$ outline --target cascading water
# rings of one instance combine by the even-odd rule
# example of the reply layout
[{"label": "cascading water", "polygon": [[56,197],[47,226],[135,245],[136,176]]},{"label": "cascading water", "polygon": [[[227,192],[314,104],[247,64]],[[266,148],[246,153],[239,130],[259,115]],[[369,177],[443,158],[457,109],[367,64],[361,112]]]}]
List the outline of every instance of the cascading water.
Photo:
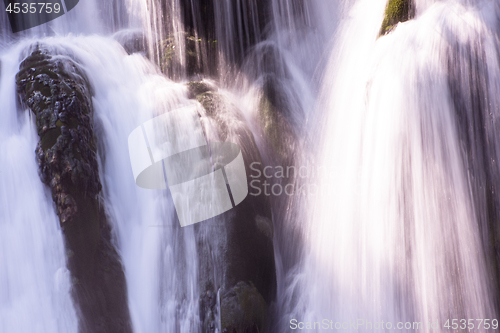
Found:
[{"label": "cascading water", "polygon": [[53,208],[52,199],[39,180],[38,170],[33,153],[38,140],[33,120],[28,112],[17,111],[17,103],[15,91],[15,77],[19,63],[19,59],[26,44],[21,43],[8,52],[0,55],[0,99],[2,103],[0,114],[3,119],[0,126],[0,160],[2,164],[0,171],[0,264],[0,332],[76,332],[77,325],[75,309],[72,304],[69,292],[71,284],[70,276],[65,264],[65,253],[62,236],[57,217]]},{"label": "cascading water", "polygon": [[135,127],[157,115],[188,103],[185,87],[167,80],[156,72],[155,68],[140,55],[127,56],[118,45],[109,46],[106,39],[95,38],[75,42],[80,46],[79,56],[96,91],[94,102],[97,126],[102,136],[101,160],[104,191],[117,234],[118,246],[121,250],[126,272],[130,308],[135,332],[196,332],[199,326],[198,312],[197,259],[193,229],[181,229],[174,217],[174,209],[164,191],[139,189],[131,180],[130,159],[126,143],[128,136]]},{"label": "cascading water", "polygon": [[[272,185],[314,185],[317,191],[269,197],[274,227],[263,231],[273,236],[277,283],[276,300],[270,305],[270,332],[290,332],[290,320],[315,323],[326,319],[341,323],[362,320],[371,322],[412,323],[422,323],[420,330],[429,331],[429,322],[438,323],[441,331],[447,318],[495,319],[498,312],[498,272],[494,263],[498,255],[489,244],[498,231],[499,217],[497,119],[500,108],[499,5],[493,1],[414,1],[416,18],[400,24],[387,35],[378,38],[387,0],[370,0],[336,3],[323,0],[224,1],[138,0],[103,2],[81,0],[78,8],[50,23],[15,35],[9,34],[6,15],[0,13],[0,95],[2,101],[0,191],[0,265],[0,332],[77,332],[77,318],[70,295],[71,277],[64,263],[64,246],[49,193],[40,183],[34,153],[37,139],[29,112],[21,110],[16,100],[15,75],[28,47],[37,41],[55,55],[74,59],[88,80],[93,92],[92,99],[103,201],[113,229],[113,238],[124,265],[133,332],[221,332],[220,293],[228,282],[226,267],[232,258],[224,255],[230,236],[223,231],[228,216],[192,227],[180,228],[169,191],[140,189],[134,184],[127,144],[128,135],[138,126],[164,112],[188,105],[199,112],[207,140],[238,142],[244,152],[270,166],[313,167],[307,178],[272,179]],[[185,84],[172,82],[208,76],[217,81],[205,81],[213,95],[198,95],[194,101]],[[216,303],[203,315],[201,293]],[[257,221],[266,221],[261,209]],[[188,130],[180,140],[190,140]],[[358,331],[373,331],[363,326]],[[218,115],[210,108],[216,104]]]},{"label": "cascading water", "polygon": [[[69,273],[65,267],[62,238],[57,229],[57,220],[50,198],[40,182],[34,157],[36,139],[28,112],[16,112],[15,77],[26,48],[37,40],[53,53],[73,58],[80,64],[95,92],[93,99],[97,134],[100,139],[100,161],[105,200],[117,243],[125,266],[131,314],[135,332],[195,332],[198,328],[198,298],[195,242],[192,229],[183,232],[174,220],[173,209],[161,191],[154,192],[137,189],[130,175],[130,161],[126,144],[128,135],[134,127],[154,116],[158,112],[178,107],[187,101],[185,86],[171,82],[157,74],[154,66],[139,54],[129,56],[112,37],[59,37],[25,40],[4,52],[2,60],[2,100],[8,101],[2,108],[4,118],[2,158],[8,168],[2,171],[2,227],[6,238],[2,243],[2,266],[6,268],[6,274],[2,274],[2,304],[0,332],[76,332],[77,324],[75,310],[71,303]],[[88,2],[68,17],[22,34],[36,37],[66,29],[69,21],[78,22],[70,30],[79,33],[86,32],[111,33],[128,21],[130,30],[115,36],[118,40],[127,38],[129,32],[133,34],[141,27],[130,22],[141,22],[143,15],[136,12],[129,17],[104,10],[103,21],[93,15],[98,4]],[[12,36],[3,33],[6,46],[12,44]],[[36,206],[28,210],[21,208],[27,201]],[[130,3],[129,8],[142,8],[140,4]],[[27,171],[19,173],[19,165]],[[28,321],[23,313],[31,315]],[[117,17],[108,22],[108,17]]]},{"label": "cascading water", "polygon": [[307,222],[303,229],[307,247],[301,270],[301,282],[287,293],[299,293],[304,304],[288,315],[288,319],[314,323],[327,319],[326,326],[347,325],[346,330],[371,331],[384,321],[394,329],[401,321],[408,331],[415,331],[419,321],[421,330],[443,330],[447,320],[469,318],[495,319],[497,315],[495,269],[487,235],[496,216],[484,205],[496,202],[496,134],[500,75],[498,55],[499,49],[498,3],[491,1],[433,3],[416,1],[417,17],[413,20],[400,24],[389,35],[377,38],[386,1],[358,1],[350,10],[348,19],[343,22],[322,83],[322,91],[315,115],[320,135],[313,137],[317,158],[319,191],[308,198]]}]

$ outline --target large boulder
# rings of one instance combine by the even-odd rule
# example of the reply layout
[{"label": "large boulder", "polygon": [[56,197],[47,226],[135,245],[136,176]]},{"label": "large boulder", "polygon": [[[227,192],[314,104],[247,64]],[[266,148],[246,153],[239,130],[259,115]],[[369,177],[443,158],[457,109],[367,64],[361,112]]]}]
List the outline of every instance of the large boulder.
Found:
[{"label": "large boulder", "polygon": [[268,310],[268,306],[262,296],[251,282],[250,283],[240,281],[222,296],[220,305],[223,310],[221,313],[221,325],[223,333],[235,333],[239,332],[250,333],[259,333],[266,324]]},{"label": "large boulder", "polygon": [[97,147],[93,129],[93,115],[89,84],[75,62],[65,57],[53,57],[50,53],[39,46],[35,46],[31,53],[21,64],[17,79],[18,94],[23,105],[28,106],[36,119],[36,128],[40,138],[36,150],[36,155],[42,181],[50,188],[64,236],[67,253],[67,263],[72,276],[72,294],[79,316],[79,331],[93,333],[132,332],[127,302],[127,294],[124,274],[119,257],[111,241],[110,228],[100,196],[101,186],[96,155]]}]

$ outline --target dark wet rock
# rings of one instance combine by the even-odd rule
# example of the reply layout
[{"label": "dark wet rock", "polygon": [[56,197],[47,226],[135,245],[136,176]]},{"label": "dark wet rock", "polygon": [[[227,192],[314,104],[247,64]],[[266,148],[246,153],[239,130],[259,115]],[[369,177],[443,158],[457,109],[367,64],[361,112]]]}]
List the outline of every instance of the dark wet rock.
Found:
[{"label": "dark wet rock", "polygon": [[228,110],[226,109],[227,105],[223,97],[219,94],[212,91],[208,91],[196,96],[197,101],[203,106],[206,112],[206,115],[210,117],[216,124],[215,128],[221,141],[226,141],[228,134],[229,128],[228,130],[227,115]]},{"label": "dark wet rock", "polygon": [[296,141],[295,133],[293,126],[290,122],[291,117],[287,108],[289,103],[285,94],[280,89],[278,84],[274,84],[277,79],[269,78],[264,85],[263,91],[259,105],[259,121],[267,142],[267,145],[274,154],[276,161],[283,165],[288,165],[287,162],[290,161],[290,154],[294,151],[292,148]]},{"label": "dark wet rock", "polygon": [[157,43],[157,47],[160,53],[159,65],[162,72],[171,78],[181,78],[185,75],[189,77],[207,72],[208,70],[207,58],[202,55],[202,49],[207,46],[215,50],[216,41],[207,41],[192,35],[187,32],[180,32],[175,34],[171,34],[166,38]]},{"label": "dark wet rock", "polygon": [[222,332],[226,332],[231,333],[236,332],[247,333],[255,333],[262,332],[262,328],[266,325],[268,306],[262,296],[252,283],[240,281],[232,288],[221,297],[221,308],[225,310],[221,314],[221,322]]},{"label": "dark wet rock", "polygon": [[202,328],[203,332],[208,333],[215,333],[218,318],[217,305],[217,295],[214,291],[212,286],[207,286],[204,288],[205,292],[200,296],[200,319],[202,323]]},{"label": "dark wet rock", "polygon": [[389,0],[387,4],[385,12],[384,17],[380,31],[380,36],[390,32],[397,23],[408,21],[414,17],[414,10],[412,0]]},{"label": "dark wet rock", "polygon": [[93,118],[89,84],[75,62],[63,57],[53,58],[48,52],[36,46],[29,56],[21,63],[19,72],[16,76],[18,92],[21,102],[29,108],[36,118],[36,127],[40,140],[36,149],[36,156],[42,181],[50,187],[63,232],[68,255],[67,260],[73,283],[72,293],[79,317],[79,331],[83,333],[94,333],[131,332],[131,326],[127,303],[127,294],[124,273],[117,253],[112,243],[110,228],[100,197],[101,186],[96,155],[96,145],[93,130]]},{"label": "dark wet rock", "polygon": [[188,88],[189,95],[188,93],[188,98],[192,99],[197,97],[197,96],[207,92],[216,91],[217,89],[215,86],[207,82],[203,81],[191,81],[187,83],[186,84]]},{"label": "dark wet rock", "polygon": [[[176,79],[198,75],[215,77],[221,75],[219,65],[223,63],[226,70],[239,67],[243,62],[245,57],[254,46],[265,39],[265,33],[271,31],[272,7],[270,2],[265,0],[246,0],[236,3],[229,1],[224,2],[211,0],[194,0],[192,1],[180,1],[180,11],[184,32],[180,32],[171,24],[173,9],[169,2],[162,2],[158,4],[157,11],[151,14],[159,21],[163,20],[163,34],[166,38],[158,44],[159,57],[155,58],[162,70],[168,77]],[[295,9],[304,11],[304,0],[296,0],[291,15],[295,15]],[[179,37],[176,33],[182,34],[182,38],[186,43],[186,48],[179,48]]]},{"label": "dark wet rock", "polygon": [[[258,107],[257,121],[262,132],[257,134],[264,137],[266,148],[270,156],[264,156],[270,163],[284,165],[292,165],[293,155],[297,141],[297,134],[304,125],[305,121],[304,112],[298,96],[300,92],[294,91],[293,77],[278,45],[272,42],[256,45],[253,51],[247,58],[243,67],[245,78],[259,87],[260,99]],[[239,89],[245,90],[250,88],[242,84]]]},{"label": "dark wet rock", "polygon": [[[221,95],[215,92],[211,91],[206,91],[196,96],[197,101],[202,105],[207,113],[211,117],[215,117],[219,115],[225,114],[226,101]],[[221,110],[222,107],[225,110]]]},{"label": "dark wet rock", "polygon": [[[248,195],[241,203],[231,210],[219,216],[195,225],[198,244],[200,283],[203,293],[209,292],[215,294],[219,291],[220,297],[220,307],[221,329],[230,332],[263,332],[267,319],[267,308],[274,299],[276,291],[276,273],[273,244],[273,224],[269,197],[262,193],[258,195]],[[217,137],[210,140],[237,143],[241,149],[245,164],[248,185],[255,179],[264,184],[266,180],[262,175],[262,160],[253,135],[240,111],[223,94],[213,91],[206,91],[195,97],[204,108],[205,113],[201,115],[202,122],[207,132],[215,132]],[[252,163],[257,163],[252,167],[261,170],[261,176],[257,177],[251,167]],[[205,308],[202,317],[209,318],[212,313]],[[205,323],[203,327],[211,327]]]},{"label": "dark wet rock", "polygon": [[[224,53],[224,60],[234,65],[241,65],[246,54],[253,46],[264,39],[264,33],[272,18],[272,7],[270,2],[265,0],[244,0],[237,4],[233,2],[227,2],[226,4],[212,0],[196,0],[194,1],[181,1],[181,6],[183,14],[183,20],[185,29],[205,41],[208,59],[212,59],[213,68],[216,69],[217,65],[217,61],[216,57],[218,52]],[[224,22],[225,26],[218,30],[217,23],[218,15],[224,15],[228,20]],[[224,41],[225,29],[234,29],[232,40]],[[217,52],[211,52],[213,47],[209,44],[213,41],[219,41]],[[294,7],[302,6],[303,0],[296,0]]]}]

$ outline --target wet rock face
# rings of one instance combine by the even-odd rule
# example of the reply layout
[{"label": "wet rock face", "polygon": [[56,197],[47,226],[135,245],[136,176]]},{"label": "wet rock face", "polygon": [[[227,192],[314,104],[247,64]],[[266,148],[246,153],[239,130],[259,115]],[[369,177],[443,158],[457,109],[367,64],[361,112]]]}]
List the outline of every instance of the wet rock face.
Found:
[{"label": "wet rock face", "polygon": [[40,138],[36,150],[36,155],[42,181],[50,187],[57,212],[64,235],[67,253],[68,267],[72,275],[72,294],[79,316],[79,331],[83,333],[91,333],[131,332],[131,328],[127,302],[127,295],[124,274],[118,255],[111,241],[110,229],[103,206],[99,199],[101,187],[97,162],[89,84],[74,62],[63,57],[53,58],[49,53],[36,46],[34,51],[21,63],[17,78],[17,88],[21,103],[27,106],[35,116],[37,131]]},{"label": "wet rock face", "polygon": [[292,74],[278,45],[271,43],[264,43],[256,46],[246,59],[243,69],[248,79],[259,86],[260,101],[257,106],[257,119],[261,132],[256,135],[263,135],[268,156],[263,157],[268,159],[267,163],[274,163],[284,165],[292,165],[293,157],[298,140],[297,135],[306,122],[305,115],[298,94],[294,89]]},{"label": "wet rock face", "polygon": [[201,81],[191,81],[187,83],[186,84],[188,88],[188,98],[192,99],[197,98],[197,96],[207,92],[214,91],[218,90],[214,86],[207,82]]},{"label": "wet rock face", "polygon": [[249,333],[257,333],[261,332],[267,318],[268,307],[265,301],[253,284],[240,281],[223,296],[221,302],[221,308],[226,310],[221,313],[221,325],[223,328],[222,333],[242,332]]},{"label": "wet rock face", "polygon": [[72,64],[52,61],[50,56],[39,50],[32,53],[20,66],[21,70],[17,76],[19,93],[23,102],[31,109],[36,118],[37,131],[41,139],[36,147],[36,156],[40,169],[43,182],[51,187],[61,224],[73,220],[78,212],[75,196],[84,195],[94,199],[100,191],[101,187],[98,177],[98,169],[96,157],[96,147],[92,132],[92,119],[91,106],[86,85],[82,78],[80,83],[75,79],[70,78],[64,67]]},{"label": "wet rock face", "polygon": [[204,107],[207,116],[214,122],[215,126],[214,126],[218,134],[219,139],[222,141],[226,141],[229,133],[228,134],[229,129],[228,126],[227,117],[224,117],[225,110],[224,107],[225,106],[223,98],[217,93],[213,91],[208,91],[200,94],[196,96],[197,101]]},{"label": "wet rock face", "polygon": [[[218,57],[217,52],[225,53],[225,61],[229,61],[233,65],[240,66],[248,50],[263,39],[266,26],[270,24],[272,18],[271,7],[271,2],[264,0],[244,0],[224,3],[219,1],[209,0],[196,0],[192,1],[181,1],[180,4],[183,15],[182,19],[186,30],[200,38],[210,60],[208,64],[210,68],[205,73],[212,75],[216,74]],[[234,29],[234,40],[229,41],[225,41],[225,35],[227,29]],[[221,31],[218,31],[218,21],[223,16],[228,19]],[[299,0],[295,3],[301,3],[303,0]],[[217,46],[217,51],[213,46]]]},{"label": "wet rock face", "polygon": [[175,79],[179,79],[185,76],[190,77],[197,76],[202,74],[211,75],[215,75],[217,41],[204,39],[194,36],[187,32],[170,33],[165,39],[158,41],[155,47],[160,51],[160,57],[158,60],[161,71],[170,78]]},{"label": "wet rock face", "polygon": [[272,76],[268,78],[263,86],[263,93],[259,105],[259,121],[265,137],[267,146],[273,153],[275,160],[282,165],[287,165],[291,164],[293,148],[297,140],[295,133],[293,124],[290,123],[290,100],[280,88],[283,84],[276,78]]},{"label": "wet rock face", "polygon": [[[219,290],[220,313],[215,313],[216,306],[201,306],[201,318],[203,318],[203,332],[211,332],[215,322],[220,318],[221,330],[229,333],[264,332],[266,327],[268,307],[275,297],[276,289],[276,274],[273,243],[273,223],[269,199],[266,195],[253,196],[249,194],[239,205],[222,215],[195,225],[198,245],[200,282],[203,304],[210,304],[208,295],[216,295]],[[214,88],[204,84],[192,82],[188,86],[191,97],[196,99],[204,108],[204,114],[200,115],[207,133],[214,133],[217,139],[210,139],[237,143],[241,149],[244,158],[248,184],[253,180],[250,165],[255,162],[262,168],[262,159],[252,134],[239,110]]]}]

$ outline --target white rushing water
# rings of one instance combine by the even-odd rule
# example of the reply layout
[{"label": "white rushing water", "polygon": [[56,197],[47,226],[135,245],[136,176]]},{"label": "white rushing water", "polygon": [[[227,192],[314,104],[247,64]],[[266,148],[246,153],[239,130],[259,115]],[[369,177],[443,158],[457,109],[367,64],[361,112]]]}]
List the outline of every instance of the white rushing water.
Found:
[{"label": "white rushing water", "polygon": [[21,44],[5,53],[0,52],[0,98],[2,105],[0,109],[0,166],[0,332],[41,333],[49,332],[60,333],[71,333],[77,331],[77,322],[75,310],[70,295],[70,274],[66,267],[64,246],[62,232],[59,226],[59,220],[54,210],[50,191],[41,183],[34,152],[38,139],[34,119],[28,110],[21,110],[17,104],[15,76],[18,70],[21,54],[26,44]]},{"label": "white rushing water", "polygon": [[[118,20],[99,19],[94,2],[88,2],[79,10],[51,23],[28,31],[20,44],[13,44],[7,33],[2,56],[2,84],[0,88],[2,99],[2,148],[0,156],[4,166],[1,170],[1,245],[0,332],[76,332],[77,320],[69,292],[69,274],[65,266],[64,245],[49,190],[40,181],[34,152],[38,137],[28,111],[17,114],[15,78],[23,52],[32,42],[39,41],[53,53],[73,58],[86,74],[95,94],[93,100],[96,133],[101,142],[99,160],[105,202],[114,232],[114,239],[124,264],[134,332],[195,332],[199,329],[198,314],[197,260],[193,228],[181,230],[165,191],[142,190],[135,185],[128,152],[127,139],[132,130],[158,114],[188,103],[186,86],[172,82],[161,76],[153,65],[140,54],[128,55],[112,36],[71,36],[71,32],[81,35],[91,33],[108,34],[113,32]],[[129,9],[138,9],[126,20],[141,22],[143,6],[137,2],[129,2]],[[56,37],[43,38],[48,31],[52,36],[55,30]],[[70,32],[70,37],[63,37],[63,31]],[[30,41],[27,36],[39,36]],[[130,23],[129,28],[141,26]]]},{"label": "white rushing water", "polygon": [[93,103],[95,115],[95,130],[101,144],[98,148],[102,183],[106,207],[114,230],[114,235],[125,269],[134,332],[195,332],[199,329],[198,312],[197,259],[193,227],[181,229],[175,217],[172,201],[164,190],[147,190],[136,187],[131,169],[128,147],[128,136],[136,127],[162,113],[190,103],[186,97],[187,89],[184,85],[172,82],[159,74],[154,66],[140,54],[128,55],[118,43],[109,38],[95,36],[48,39],[43,42],[53,53],[70,54],[80,63],[94,90]]},{"label": "white rushing water", "polygon": [[[331,320],[347,325],[347,330],[355,331],[349,323],[360,319],[373,323],[390,322],[395,327],[398,322],[406,323],[421,322],[426,332],[430,323],[438,322],[440,331],[448,318],[495,318],[495,286],[490,279],[491,258],[483,251],[482,238],[487,222],[483,219],[486,201],[475,196],[474,183],[482,172],[477,161],[467,164],[465,137],[473,134],[475,140],[484,135],[489,141],[490,161],[495,161],[499,142],[496,135],[500,91],[499,50],[499,5],[493,1],[480,1],[464,4],[459,1],[439,2],[417,1],[417,18],[397,26],[391,34],[377,39],[386,0],[356,2],[343,22],[323,80],[321,96],[317,108],[319,135],[315,136],[317,164],[322,166],[319,176],[319,194],[309,198],[308,219],[303,229],[308,250],[298,277],[303,284],[290,285],[289,293],[298,292],[304,305],[287,316],[305,322]],[[469,119],[485,117],[484,126],[464,123]],[[371,331],[370,326],[362,325],[358,331]],[[492,166],[493,174],[499,173],[498,167]],[[483,100],[480,107],[473,103]]]},{"label": "white rushing water", "polygon": [[[294,158],[286,161],[295,165],[317,165],[318,177],[299,180],[318,184],[318,194],[305,197],[272,197],[278,284],[272,332],[290,332],[290,319],[306,322],[349,322],[361,319],[375,323],[422,322],[422,331],[428,331],[429,322],[437,323],[442,331],[447,318],[495,319],[496,313],[490,254],[483,249],[488,237],[487,186],[500,185],[497,164],[500,142],[497,119],[500,114],[499,5],[494,1],[446,1],[416,0],[416,18],[400,25],[388,35],[377,39],[387,0],[324,1],[273,0],[270,6],[272,20],[263,40],[248,52],[240,73],[234,74],[234,62],[260,31],[255,3],[218,1],[215,6],[217,46],[221,93],[240,109],[255,137],[265,164],[278,163],[263,136],[258,112],[266,84],[270,82],[285,101],[286,117],[299,141],[293,144]],[[65,266],[64,243],[49,191],[40,181],[34,151],[38,139],[32,118],[17,105],[14,78],[25,49],[37,39],[56,54],[73,57],[91,83],[103,194],[115,242],[124,265],[133,327],[135,333],[198,332],[200,328],[197,246],[216,247],[217,237],[207,231],[197,245],[194,228],[180,228],[168,190],[144,190],[134,184],[127,144],[129,135],[136,127],[166,111],[193,103],[187,97],[187,88],[162,76],[157,67],[139,53],[128,55],[116,40],[141,30],[149,40],[148,53],[158,56],[159,47],[153,42],[173,34],[178,52],[185,50],[179,0],[164,2],[170,13],[162,18],[159,1],[117,1],[115,8],[108,3],[82,0],[78,11],[14,38],[4,31],[0,32],[0,116],[0,332],[77,332],[77,317],[69,294],[70,278]],[[169,75],[177,80],[186,79],[185,58]],[[199,1],[191,1],[194,25],[199,24]],[[205,62],[206,50],[199,50],[199,61]]]},{"label": "white rushing water", "polygon": [[[135,332],[196,332],[199,326],[198,311],[197,260],[193,227],[181,229],[174,215],[174,208],[165,191],[140,189],[135,185],[131,169],[127,143],[129,134],[138,126],[157,115],[188,103],[185,86],[174,83],[159,75],[154,67],[140,55],[127,56],[119,46],[109,47],[107,39],[96,39],[91,42],[83,41],[80,45],[89,52],[83,61],[96,92],[94,103],[98,126],[104,142],[101,159],[103,187],[112,219],[115,224],[126,273],[130,307]],[[97,55],[95,49],[101,50]]]}]

